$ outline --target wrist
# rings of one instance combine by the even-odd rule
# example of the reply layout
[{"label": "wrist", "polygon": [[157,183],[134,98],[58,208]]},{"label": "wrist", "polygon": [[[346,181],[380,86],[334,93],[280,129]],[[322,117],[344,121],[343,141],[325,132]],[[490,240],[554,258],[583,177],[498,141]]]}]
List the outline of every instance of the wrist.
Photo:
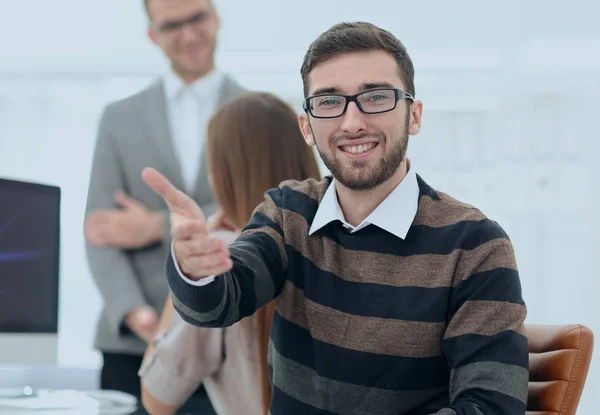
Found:
[{"label": "wrist", "polygon": [[150,233],[151,243],[154,243],[162,241],[164,236],[164,212],[159,211],[151,212],[150,221],[150,228],[151,232]]}]

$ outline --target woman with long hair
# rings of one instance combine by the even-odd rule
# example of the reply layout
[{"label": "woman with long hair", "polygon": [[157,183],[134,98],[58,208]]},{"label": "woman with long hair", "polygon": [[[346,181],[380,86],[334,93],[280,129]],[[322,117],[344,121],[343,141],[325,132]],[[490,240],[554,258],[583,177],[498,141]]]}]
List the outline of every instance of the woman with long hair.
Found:
[{"label": "woman with long hair", "polygon": [[[187,325],[174,310],[169,297],[159,324],[159,334],[155,343],[148,347],[140,373],[142,384],[142,400],[147,410],[154,415],[173,414],[194,392],[202,382],[218,415],[240,414],[262,415],[267,413],[271,394],[267,357],[270,327],[276,301],[272,301],[257,312],[226,329],[208,329]],[[306,145],[299,129],[296,112],[287,104],[273,94],[255,92],[246,94],[221,107],[209,122],[206,146],[207,163],[214,195],[222,209],[208,223],[211,231],[220,232],[223,239],[232,241],[249,220],[254,210],[264,199],[264,193],[285,180],[320,179],[318,164],[311,148]]]}]

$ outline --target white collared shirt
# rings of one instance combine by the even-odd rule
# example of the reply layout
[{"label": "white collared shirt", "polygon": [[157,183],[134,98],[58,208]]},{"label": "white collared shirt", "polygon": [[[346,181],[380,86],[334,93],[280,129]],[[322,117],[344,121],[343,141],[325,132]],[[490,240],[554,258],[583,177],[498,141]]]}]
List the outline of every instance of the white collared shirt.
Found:
[{"label": "white collared shirt", "polygon": [[401,239],[405,238],[417,212],[419,195],[419,188],[415,171],[412,165],[407,174],[397,187],[377,206],[375,210],[356,227],[347,222],[340,206],[335,188],[335,180],[332,181],[319,205],[313,221],[309,231],[309,236],[331,222],[338,220],[352,233],[364,228],[372,224],[393,234]]},{"label": "white collared shirt", "polygon": [[201,156],[204,146],[207,125],[210,118],[217,109],[221,86],[223,81],[223,76],[219,71],[214,71],[190,84],[186,84],[170,70],[164,77],[164,87],[170,132],[175,153],[179,161],[185,186],[188,193],[193,193],[201,163]]}]

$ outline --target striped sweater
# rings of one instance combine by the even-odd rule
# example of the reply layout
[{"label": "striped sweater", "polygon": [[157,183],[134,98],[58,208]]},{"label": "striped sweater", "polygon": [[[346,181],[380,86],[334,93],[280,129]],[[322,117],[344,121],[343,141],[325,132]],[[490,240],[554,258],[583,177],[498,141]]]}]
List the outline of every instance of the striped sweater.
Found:
[{"label": "striped sweater", "polygon": [[433,189],[417,176],[420,192],[417,214],[405,240],[372,225],[351,234],[338,221],[330,223],[309,237],[308,232],[320,201],[331,181],[329,177],[321,181],[285,182],[276,189],[270,190],[237,241],[229,247],[234,267],[208,285],[200,287],[189,285],[178,275],[171,256],[167,263],[167,274],[176,310],[191,324],[207,327],[223,327],[231,325],[277,297],[269,347],[269,363],[273,390],[270,411],[272,415],[314,414],[441,415],[524,414],[527,395],[528,369],[528,347],[523,324],[526,314],[512,245],[502,228],[477,210]]}]

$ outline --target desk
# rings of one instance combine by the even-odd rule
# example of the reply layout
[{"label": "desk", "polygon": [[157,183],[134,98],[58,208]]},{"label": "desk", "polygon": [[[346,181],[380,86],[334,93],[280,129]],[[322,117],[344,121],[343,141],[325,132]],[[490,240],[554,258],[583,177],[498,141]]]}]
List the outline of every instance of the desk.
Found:
[{"label": "desk", "polygon": [[[59,410],[18,410],[18,415],[150,415],[139,403],[135,409],[128,410],[124,408],[101,410],[93,410],[87,411],[79,409],[75,409],[67,410],[63,409]],[[216,415],[214,411],[205,409],[208,398],[204,396],[192,396],[175,415]],[[16,415],[17,411],[13,408],[0,408],[0,415]]]},{"label": "desk", "polygon": [[[141,406],[131,411],[125,411],[117,412],[109,410],[107,411],[82,411],[81,409],[65,410],[46,410],[42,411],[40,410],[18,410],[18,412],[11,408],[0,408],[0,415],[23,415],[118,415],[149,415],[147,411]],[[177,412],[177,415],[205,415],[189,408],[187,410],[183,409]]]},{"label": "desk", "polygon": [[[50,388],[55,389],[71,389],[93,391],[99,389],[99,370],[95,369],[64,367],[0,367],[0,388],[22,388],[29,385],[33,390]],[[210,407],[208,398],[205,393],[193,394],[177,413],[177,415],[216,415],[212,409],[207,411],[206,407]],[[29,411],[29,413],[19,410],[18,415],[59,415],[84,415],[81,410],[41,411]],[[149,415],[140,404],[137,409],[125,415]],[[0,408],[0,415],[15,415],[15,410]],[[94,411],[93,415],[111,415],[111,412],[103,412]]]},{"label": "desk", "polygon": [[92,411],[83,411],[79,409],[73,410],[32,410],[30,411],[26,410],[4,409],[0,408],[0,415],[118,415],[147,415],[147,412],[136,412],[138,411],[130,412],[114,412]]}]

